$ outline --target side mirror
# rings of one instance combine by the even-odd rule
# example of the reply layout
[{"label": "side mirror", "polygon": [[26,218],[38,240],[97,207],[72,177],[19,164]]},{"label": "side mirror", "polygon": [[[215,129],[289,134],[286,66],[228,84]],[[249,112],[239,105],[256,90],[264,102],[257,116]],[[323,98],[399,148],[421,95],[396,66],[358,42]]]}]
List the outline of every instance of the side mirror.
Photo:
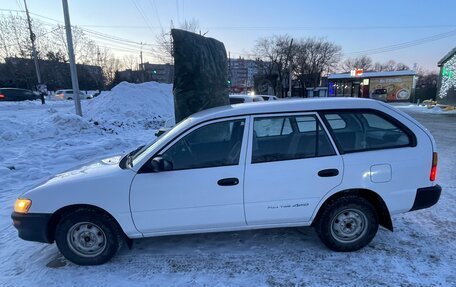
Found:
[{"label": "side mirror", "polygon": [[171,162],[162,158],[161,156],[157,156],[150,160],[150,167],[152,172],[169,171],[173,169],[173,166]]}]

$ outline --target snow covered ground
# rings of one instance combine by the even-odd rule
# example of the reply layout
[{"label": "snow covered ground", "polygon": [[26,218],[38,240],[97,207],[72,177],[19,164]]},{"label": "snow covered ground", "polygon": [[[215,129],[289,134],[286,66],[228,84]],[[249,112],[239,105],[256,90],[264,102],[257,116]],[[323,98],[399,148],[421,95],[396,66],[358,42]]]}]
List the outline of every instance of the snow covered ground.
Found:
[{"label": "snow covered ground", "polygon": [[172,104],[169,100],[170,87],[156,86],[151,88],[163,98],[154,104],[154,115],[147,104],[141,108],[143,114],[136,118],[132,111],[139,107],[127,103],[119,94],[110,95],[126,107],[122,110],[104,95],[83,104],[84,118],[73,116],[73,102],[52,102],[42,105],[37,102],[0,103],[0,286],[193,286],[197,285],[220,286],[456,286],[456,172],[456,114],[430,113],[424,108],[400,107],[425,125],[434,135],[438,144],[440,161],[438,179],[444,190],[440,202],[430,209],[400,215],[393,218],[395,233],[381,229],[371,244],[362,250],[352,253],[336,253],[328,250],[320,242],[312,228],[261,230],[254,231],[174,236],[136,240],[132,250],[124,249],[110,262],[102,266],[82,267],[66,261],[55,246],[20,240],[11,223],[10,215],[15,198],[25,189],[60,171],[101,156],[122,153],[154,138],[155,129],[162,124],[165,118],[172,115]]}]

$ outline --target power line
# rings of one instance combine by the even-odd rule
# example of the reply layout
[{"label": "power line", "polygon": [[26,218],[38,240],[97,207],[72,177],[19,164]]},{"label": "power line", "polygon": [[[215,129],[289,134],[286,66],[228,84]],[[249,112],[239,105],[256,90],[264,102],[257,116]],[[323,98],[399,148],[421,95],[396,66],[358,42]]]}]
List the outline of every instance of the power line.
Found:
[{"label": "power line", "polygon": [[159,14],[158,10],[155,0],[150,0],[149,1],[149,3],[151,3],[150,1],[152,1],[152,4],[155,14],[156,17],[158,21],[159,25],[162,31],[163,29],[163,28],[160,18],[160,12]]},{"label": "power line", "polygon": [[181,22],[180,19],[179,3],[179,0],[176,0],[176,7],[177,15],[177,19],[179,23]]},{"label": "power line", "polygon": [[399,26],[325,26],[303,26],[299,27],[293,26],[209,26],[205,28],[215,30],[246,30],[275,31],[286,30],[290,31],[299,30],[389,30],[412,29],[433,29],[452,28],[456,27],[456,25],[452,24],[446,25],[431,25]]},{"label": "power line", "polygon": [[[140,42],[134,41],[129,39],[123,38],[116,36],[93,30],[84,27],[79,25],[72,25],[72,27],[76,27],[90,34],[100,36],[98,37],[103,37],[110,40],[116,41],[120,41],[135,44],[140,45]],[[30,12],[29,11],[30,14],[49,20],[53,21],[59,24],[63,24],[63,22],[59,20],[45,16],[36,13]],[[39,20],[43,23],[51,25],[55,25],[55,24]],[[148,43],[142,43],[145,45],[152,46],[156,46],[156,45]],[[9,9],[0,9],[0,11],[5,10],[11,10]],[[13,10],[19,12],[23,12],[25,11],[15,10]]]},{"label": "power line", "polygon": [[[140,50],[141,43],[136,41],[89,29],[86,27],[109,28],[148,29],[160,29],[160,27],[151,26],[148,20],[135,1],[132,1],[147,26],[110,25],[74,25],[88,33],[90,37],[111,42],[110,45],[116,45],[117,50],[122,49],[131,52]],[[380,26],[348,27],[338,26],[340,27],[257,27],[227,26],[211,27],[210,29],[254,30],[257,29],[265,30],[272,29],[306,30],[315,29],[328,30],[332,29],[343,30],[348,30],[393,29],[416,29],[433,28],[431,29],[441,28],[456,27],[456,25],[420,25],[416,26]],[[389,52],[401,49],[403,49],[454,36],[456,35],[456,29],[448,32],[438,34],[428,37],[392,45],[371,49],[345,53],[346,56],[370,55]],[[61,21],[45,16],[36,13],[30,12],[32,15],[61,24]],[[151,48],[149,53],[154,54],[154,56],[159,53],[152,47],[161,45],[146,43],[142,44]],[[255,54],[231,52],[240,56],[255,57],[260,56]],[[0,11],[26,13],[22,10],[5,9],[0,9]],[[154,9],[156,14],[159,14],[154,0],[149,0]],[[54,24],[39,20],[43,23],[53,25]],[[160,19],[157,17],[160,25],[161,25]]]},{"label": "power line", "polygon": [[[72,25],[73,28],[78,28],[87,33],[89,37],[96,40],[97,44],[101,43],[105,45],[98,45],[101,47],[111,49],[116,51],[132,53],[136,53],[140,52],[140,47],[141,43],[135,41],[104,33],[75,25]],[[47,22],[40,19],[39,21],[43,24],[54,26],[56,25],[62,25],[64,23],[59,20],[38,14],[37,13],[29,12],[34,16],[49,20],[55,22],[53,23]],[[158,52],[154,50],[153,46],[159,46],[153,44],[147,43],[143,43],[143,45],[149,47],[148,49],[144,49],[144,54],[149,55],[154,57],[158,57]],[[58,27],[54,29],[43,34],[38,36],[39,37],[43,36],[61,28],[62,27]],[[0,9],[0,11],[6,10],[9,12],[23,12],[25,11],[17,10],[9,11],[12,9]],[[16,44],[8,46],[8,47],[17,45]]]},{"label": "power line", "polygon": [[22,10],[23,12],[24,8],[20,2],[20,0],[16,0],[16,2],[21,10]]},{"label": "power line", "polygon": [[148,20],[140,8],[139,4],[134,0],[131,0],[131,1],[134,5],[137,10],[146,24],[150,29],[153,33],[153,29],[152,29],[150,24]]},{"label": "power line", "polygon": [[[456,27],[456,24],[430,24],[428,25],[406,25],[384,26],[208,26],[204,29],[219,30],[291,30],[289,31],[296,30],[392,30],[415,29],[435,29],[452,28]],[[162,28],[157,7],[154,0],[150,0],[153,6],[158,21],[161,26],[153,26],[147,21],[145,16],[136,2],[132,0],[133,3],[145,22],[147,26],[139,25],[95,25],[89,24],[71,25],[74,26],[100,28],[117,28],[140,29],[158,29]],[[30,14],[38,16],[50,20],[62,23],[61,21],[45,16],[30,12]],[[23,10],[5,9],[0,9],[0,11],[17,12],[24,12]]]},{"label": "power line", "polygon": [[454,36],[456,36],[456,29],[451,31],[423,38],[397,44],[371,49],[361,51],[345,53],[345,55],[356,56],[365,55],[369,55],[382,53],[389,52],[402,49],[411,47],[435,41]]}]

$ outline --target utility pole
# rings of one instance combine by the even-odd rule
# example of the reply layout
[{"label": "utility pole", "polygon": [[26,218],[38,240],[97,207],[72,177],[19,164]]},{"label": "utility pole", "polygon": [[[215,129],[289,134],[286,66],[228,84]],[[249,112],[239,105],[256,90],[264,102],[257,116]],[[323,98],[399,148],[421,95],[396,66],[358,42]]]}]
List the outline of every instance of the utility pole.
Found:
[{"label": "utility pole", "polygon": [[140,46],[140,68],[141,82],[144,82],[145,80],[144,70],[143,57],[143,44],[141,41]]},{"label": "utility pole", "polygon": [[292,58],[291,51],[292,47],[293,39],[291,39],[289,50],[289,84],[288,97],[291,97],[292,93]]},{"label": "utility pole", "polygon": [[77,72],[74,53],[72,35],[71,26],[68,8],[68,4],[67,0],[62,0],[66,32],[68,49],[71,75],[72,85],[74,96],[75,109],[77,115],[82,116],[82,112],[80,100],[80,92],[79,88]]},{"label": "utility pole", "polygon": [[143,47],[143,43],[141,41],[140,46],[140,66],[141,68],[139,69],[144,70],[143,65],[143,50],[142,52]]},{"label": "utility pole", "polygon": [[41,77],[39,68],[39,64],[38,62],[36,49],[35,42],[36,37],[32,30],[31,21],[27,5],[26,0],[24,0],[24,2],[26,13],[27,18],[30,37],[32,48],[32,54],[34,61],[36,72],[38,84],[41,84]]}]

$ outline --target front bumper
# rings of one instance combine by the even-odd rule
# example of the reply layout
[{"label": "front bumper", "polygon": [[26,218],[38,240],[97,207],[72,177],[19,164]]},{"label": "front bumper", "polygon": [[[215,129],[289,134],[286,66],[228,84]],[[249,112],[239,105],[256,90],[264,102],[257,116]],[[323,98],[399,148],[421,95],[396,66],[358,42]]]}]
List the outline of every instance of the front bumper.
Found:
[{"label": "front bumper", "polygon": [[48,224],[51,218],[52,214],[40,213],[28,213],[26,214],[14,212],[11,215],[13,222],[14,227],[18,230],[19,237],[25,240],[32,241],[47,243],[52,243],[49,236],[48,231]]},{"label": "front bumper", "polygon": [[442,189],[440,185],[434,185],[436,186],[421,188],[417,189],[417,191],[415,199],[412,208],[409,210],[412,211],[431,207],[437,203],[440,197]]}]

